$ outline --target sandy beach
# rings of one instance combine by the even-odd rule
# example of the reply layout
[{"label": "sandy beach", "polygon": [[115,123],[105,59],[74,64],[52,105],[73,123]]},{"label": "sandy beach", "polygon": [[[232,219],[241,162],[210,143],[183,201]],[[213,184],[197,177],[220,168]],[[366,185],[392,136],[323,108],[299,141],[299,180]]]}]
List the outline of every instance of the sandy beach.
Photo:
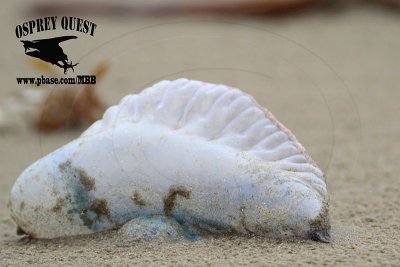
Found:
[{"label": "sandy beach", "polygon": [[[16,225],[10,217],[7,203],[12,185],[20,173],[36,160],[78,136],[82,131],[63,131],[45,135],[26,129],[3,130],[0,134],[0,240],[0,266],[233,266],[400,266],[400,118],[400,49],[400,13],[380,5],[370,4],[343,3],[326,8],[318,8],[283,17],[244,16],[222,17],[177,15],[161,17],[123,17],[97,16],[91,19],[99,25],[93,37],[78,33],[78,41],[67,43],[63,46],[71,55],[71,60],[79,61],[76,71],[88,74],[99,62],[107,61],[111,68],[98,86],[98,92],[109,105],[117,103],[124,95],[137,92],[159,80],[183,77],[232,85],[250,93],[261,105],[266,107],[297,136],[312,157],[326,174],[330,203],[330,214],[332,225],[332,242],[328,244],[304,240],[277,240],[258,237],[244,237],[224,236],[205,239],[195,242],[134,244],[130,247],[117,247],[115,241],[115,231],[86,236],[24,242],[16,234]],[[3,1],[1,11],[1,100],[6,101],[8,95],[24,87],[16,83],[16,77],[41,76],[41,71],[31,66],[15,33],[15,25],[41,15],[29,14],[24,1]]]}]

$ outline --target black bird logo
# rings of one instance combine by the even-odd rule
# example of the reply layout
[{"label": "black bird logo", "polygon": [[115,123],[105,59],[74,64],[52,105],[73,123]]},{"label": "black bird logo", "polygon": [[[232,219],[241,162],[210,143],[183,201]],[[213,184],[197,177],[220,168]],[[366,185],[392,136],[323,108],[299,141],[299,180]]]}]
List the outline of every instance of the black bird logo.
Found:
[{"label": "black bird logo", "polygon": [[[78,63],[72,65],[72,61],[68,63],[68,58],[58,43],[68,40],[77,38],[77,36],[63,36],[59,37],[45,39],[40,39],[31,41],[21,40],[25,49],[25,54],[34,57],[38,58],[42,60],[56,65],[59,67],[64,69],[64,74],[70,67],[74,72],[74,68]],[[29,51],[30,49],[34,49],[33,51]]]}]

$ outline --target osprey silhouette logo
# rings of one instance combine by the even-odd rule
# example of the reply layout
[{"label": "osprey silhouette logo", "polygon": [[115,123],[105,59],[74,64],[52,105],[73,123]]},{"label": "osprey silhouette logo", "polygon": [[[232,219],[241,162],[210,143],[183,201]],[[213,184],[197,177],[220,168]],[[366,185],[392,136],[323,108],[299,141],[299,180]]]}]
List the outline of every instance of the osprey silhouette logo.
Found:
[{"label": "osprey silhouette logo", "polygon": [[74,72],[74,67],[78,65],[78,63],[73,64],[72,61],[68,63],[68,56],[64,52],[59,43],[72,39],[77,39],[77,36],[62,36],[46,39],[40,39],[31,41],[25,40],[21,40],[22,43],[25,50],[25,54],[34,57],[38,58],[44,61],[55,65],[63,69],[64,69],[64,75],[68,69],[72,69]]}]

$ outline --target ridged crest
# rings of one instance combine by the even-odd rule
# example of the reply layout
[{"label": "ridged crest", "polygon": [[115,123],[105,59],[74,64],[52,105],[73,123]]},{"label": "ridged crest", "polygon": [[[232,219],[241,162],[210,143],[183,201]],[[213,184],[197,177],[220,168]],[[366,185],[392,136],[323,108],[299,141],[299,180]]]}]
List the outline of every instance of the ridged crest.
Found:
[{"label": "ridged crest", "polygon": [[172,130],[184,135],[194,135],[208,140],[216,144],[228,146],[239,151],[245,151],[265,161],[274,162],[279,169],[295,172],[308,183],[323,185],[323,173],[306,153],[304,148],[290,131],[286,128],[267,110],[258,105],[253,98],[240,90],[223,85],[219,85],[184,79],[179,79],[174,81],[162,81],[144,90],[140,94],[127,96],[122,99],[119,104],[108,109],[101,120],[92,125],[82,136],[91,135],[120,123],[150,123],[164,125]]}]

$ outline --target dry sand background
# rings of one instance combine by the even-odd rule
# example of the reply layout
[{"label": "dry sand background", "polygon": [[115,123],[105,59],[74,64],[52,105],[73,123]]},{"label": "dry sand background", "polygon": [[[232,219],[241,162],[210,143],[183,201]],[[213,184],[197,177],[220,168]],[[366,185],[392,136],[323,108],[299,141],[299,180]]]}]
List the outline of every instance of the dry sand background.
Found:
[{"label": "dry sand background", "polygon": [[[6,204],[12,184],[20,172],[33,161],[77,136],[79,132],[60,133],[44,136],[27,131],[8,132],[0,134],[0,266],[51,265],[121,266],[140,265],[222,266],[226,265],[321,266],[400,266],[400,141],[400,64],[400,14],[378,6],[345,4],[338,8],[315,10],[297,15],[272,19],[241,17],[226,17],[217,19],[229,23],[205,22],[216,18],[197,18],[195,23],[181,23],[195,19],[186,17],[114,19],[108,16],[93,19],[99,26],[94,38],[79,35],[80,43],[72,41],[64,46],[75,61],[98,45],[123,33],[150,25],[172,23],[131,34],[80,60],[79,71],[87,71],[104,58],[109,61],[112,68],[106,79],[99,85],[99,91],[112,104],[129,92],[135,92],[163,76],[170,78],[183,76],[238,86],[251,93],[263,105],[267,107],[289,128],[297,135],[313,157],[327,173],[331,201],[332,243],[326,244],[309,241],[281,241],[252,237],[220,237],[193,243],[136,245],[132,247],[115,247],[113,232],[83,237],[52,240],[35,240],[27,244],[19,243]],[[14,34],[15,25],[29,19],[24,1],[3,1],[1,7],[1,98],[22,87],[16,85],[15,77],[41,75],[30,67]],[[172,40],[168,36],[184,36]]]}]

